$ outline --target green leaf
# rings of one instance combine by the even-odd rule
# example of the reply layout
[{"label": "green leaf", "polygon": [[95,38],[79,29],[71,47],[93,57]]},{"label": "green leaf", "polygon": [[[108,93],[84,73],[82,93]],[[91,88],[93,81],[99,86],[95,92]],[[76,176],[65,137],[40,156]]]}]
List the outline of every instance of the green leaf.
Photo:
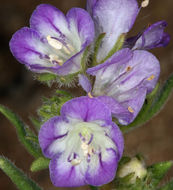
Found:
[{"label": "green leaf", "polygon": [[42,123],[40,123],[42,122],[37,119],[33,117],[29,117],[30,120],[34,126],[37,132],[38,131],[39,131]]},{"label": "green leaf", "polygon": [[0,156],[0,167],[4,172],[11,180],[17,187],[20,190],[41,190],[42,188],[37,185],[34,181],[29,178],[19,169],[10,161],[7,158]]},{"label": "green leaf", "polygon": [[15,126],[17,134],[18,134],[18,138],[20,141],[24,146],[30,154],[37,158],[38,156],[39,158],[42,154],[40,149],[38,145],[38,144],[35,143],[30,140],[29,140],[25,137],[30,136],[30,134],[28,135],[27,131],[28,129],[28,128],[20,119],[17,115],[5,107],[1,105],[0,106],[0,112]]},{"label": "green leaf", "polygon": [[69,93],[68,93],[64,91],[59,91],[61,90],[57,91],[56,92],[55,96],[52,97],[48,99],[49,98],[44,98],[43,100],[43,104],[39,110],[38,109],[38,113],[41,118],[43,122],[45,122],[52,117],[57,116],[60,114],[61,106],[62,108],[63,104],[73,98],[72,97]]},{"label": "green leaf", "polygon": [[32,172],[36,172],[41,170],[46,169],[50,166],[49,165],[50,160],[46,158],[42,157],[41,157],[37,159],[32,163],[32,164],[30,168],[30,169]]},{"label": "green leaf", "polygon": [[172,161],[168,161],[166,162],[158,163],[153,165],[149,167],[148,166],[147,172],[148,170],[148,181],[150,181],[152,186],[153,187],[157,187],[157,186],[160,182],[171,167],[172,167],[173,163]]},{"label": "green leaf", "polygon": [[130,125],[124,126],[121,127],[122,132],[125,133],[129,131],[130,130],[134,129],[134,128],[142,125],[148,121],[155,115],[159,112],[164,105],[165,103],[168,99],[172,91],[173,87],[173,74],[172,74],[158,91],[158,86],[156,86],[155,90],[150,94],[148,95],[145,103],[143,107],[140,112],[136,118]]},{"label": "green leaf", "polygon": [[170,181],[170,182],[158,189],[156,190],[173,190],[173,180]]}]

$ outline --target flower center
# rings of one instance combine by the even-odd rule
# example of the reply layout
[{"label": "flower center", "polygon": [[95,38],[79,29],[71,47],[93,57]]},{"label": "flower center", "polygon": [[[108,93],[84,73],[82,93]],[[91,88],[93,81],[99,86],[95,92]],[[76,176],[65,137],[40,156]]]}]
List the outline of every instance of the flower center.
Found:
[{"label": "flower center", "polygon": [[98,160],[99,158],[100,153],[101,153],[105,152],[107,148],[112,148],[116,150],[116,147],[112,140],[109,138],[107,128],[101,126],[95,123],[83,122],[82,122],[75,125],[73,130],[69,132],[69,137],[67,146],[74,145],[69,151],[68,161],[74,166],[78,165],[82,163],[89,163],[92,159],[93,157],[97,156]]},{"label": "flower center", "polygon": [[63,40],[53,37],[49,35],[46,38],[48,43],[52,48],[53,49],[53,53],[48,55],[49,59],[49,60],[53,65],[57,65],[62,66],[64,62],[68,59],[73,55],[76,53],[76,52],[73,46],[69,43],[67,43]]}]

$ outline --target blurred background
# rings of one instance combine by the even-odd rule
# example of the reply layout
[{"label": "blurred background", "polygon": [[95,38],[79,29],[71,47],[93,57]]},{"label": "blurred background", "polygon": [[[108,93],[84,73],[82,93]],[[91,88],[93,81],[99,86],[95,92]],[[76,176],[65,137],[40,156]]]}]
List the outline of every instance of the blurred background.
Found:
[{"label": "blurred background", "polygon": [[[45,96],[50,97],[57,86],[53,86],[49,88],[35,80],[32,73],[26,69],[23,65],[17,62],[10,52],[8,43],[13,33],[17,30],[24,26],[28,26],[30,16],[36,6],[42,3],[48,3],[52,4],[65,12],[72,7],[81,7],[85,8],[86,1],[82,0],[24,0],[7,0],[3,1],[1,0],[0,13],[0,84],[0,103],[7,106],[14,111],[19,114],[26,123],[30,124],[28,117],[30,115],[36,116],[36,110],[41,104],[41,96]],[[172,95],[166,105],[158,115],[153,118],[150,122],[130,133],[125,135],[125,154],[132,156],[140,152],[145,156],[147,164],[150,164],[167,160],[173,160],[173,109],[173,95]],[[47,190],[62,189],[53,187],[49,179],[48,169],[37,173],[29,173],[29,167],[33,159],[24,149],[17,139],[14,127],[0,114],[0,154],[5,156],[14,161],[16,165],[22,169],[42,186]],[[143,27],[160,20],[166,20],[168,23],[167,32],[173,36],[173,0],[150,0],[149,6],[141,11],[130,34],[137,34]],[[161,67],[161,73],[160,82],[163,82],[173,71],[173,38],[167,48],[159,48],[152,51],[160,61]],[[5,190],[15,190],[17,189],[3,172],[0,170],[0,189]],[[173,176],[173,168],[166,177],[166,182]],[[81,189],[87,189],[87,187],[82,187]]]}]

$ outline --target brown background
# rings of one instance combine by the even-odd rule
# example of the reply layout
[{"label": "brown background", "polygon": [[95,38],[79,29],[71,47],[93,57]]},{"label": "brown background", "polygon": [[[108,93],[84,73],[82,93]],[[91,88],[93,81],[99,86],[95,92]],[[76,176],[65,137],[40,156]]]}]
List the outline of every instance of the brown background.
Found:
[{"label": "brown background", "polygon": [[[43,0],[1,0],[0,11],[0,81],[0,103],[9,107],[17,112],[29,125],[30,123],[28,117],[30,115],[36,115],[36,108],[41,105],[40,95],[50,96],[54,90],[55,86],[50,89],[33,79],[33,75],[22,65],[13,58],[9,50],[8,43],[13,33],[21,27],[28,25],[29,19],[32,12],[39,3],[49,3],[54,5],[65,12],[72,7],[85,7],[85,0]],[[144,126],[126,135],[125,136],[125,153],[132,156],[139,152],[145,155],[147,164],[168,160],[173,160],[173,109],[173,96],[171,96],[165,107],[164,107],[160,113]],[[29,167],[33,159],[24,149],[17,139],[14,127],[0,114],[0,153],[15,162],[17,166],[21,168],[26,172],[47,190],[62,189],[53,187],[50,182],[47,170],[34,174],[29,172]],[[131,34],[136,33],[145,26],[149,24],[163,19],[168,22],[167,32],[171,35],[173,34],[173,0],[150,0],[150,4],[146,9],[142,9],[139,15]],[[173,71],[173,39],[168,47],[156,49],[151,51],[159,58],[161,65],[161,76],[160,81],[163,82]],[[5,174],[0,170],[0,189],[5,190],[15,190],[16,188]],[[173,168],[166,177],[167,182],[173,174]]]}]

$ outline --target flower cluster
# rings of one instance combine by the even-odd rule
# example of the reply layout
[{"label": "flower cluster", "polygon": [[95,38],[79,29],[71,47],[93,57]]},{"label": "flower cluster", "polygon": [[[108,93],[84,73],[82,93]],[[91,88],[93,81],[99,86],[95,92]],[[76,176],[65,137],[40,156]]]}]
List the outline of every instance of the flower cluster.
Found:
[{"label": "flower cluster", "polygon": [[122,135],[117,125],[112,122],[112,117],[116,118],[120,124],[125,125],[129,124],[135,119],[142,107],[146,98],[146,95],[152,92],[156,85],[160,74],[160,65],[158,59],[148,51],[153,48],[165,46],[169,43],[170,37],[164,30],[167,25],[165,21],[158,22],[146,28],[134,37],[126,38],[126,34],[130,31],[141,8],[146,6],[146,2],[143,2],[140,8],[136,0],[87,0],[87,10],[79,8],[72,8],[65,16],[61,11],[50,5],[43,4],[38,6],[31,16],[30,23],[30,27],[25,27],[17,31],[13,36],[10,42],[10,47],[13,54],[19,61],[32,71],[38,73],[51,73],[58,76],[67,77],[72,74],[78,77],[79,83],[87,93],[87,96],[72,99],[64,104],[61,109],[61,115],[52,118],[42,125],[39,134],[39,142],[44,155],[51,159],[50,166],[50,176],[52,181],[55,186],[80,186],[88,184],[95,186],[99,186],[108,183],[114,179],[118,163],[122,156],[124,144]]}]

